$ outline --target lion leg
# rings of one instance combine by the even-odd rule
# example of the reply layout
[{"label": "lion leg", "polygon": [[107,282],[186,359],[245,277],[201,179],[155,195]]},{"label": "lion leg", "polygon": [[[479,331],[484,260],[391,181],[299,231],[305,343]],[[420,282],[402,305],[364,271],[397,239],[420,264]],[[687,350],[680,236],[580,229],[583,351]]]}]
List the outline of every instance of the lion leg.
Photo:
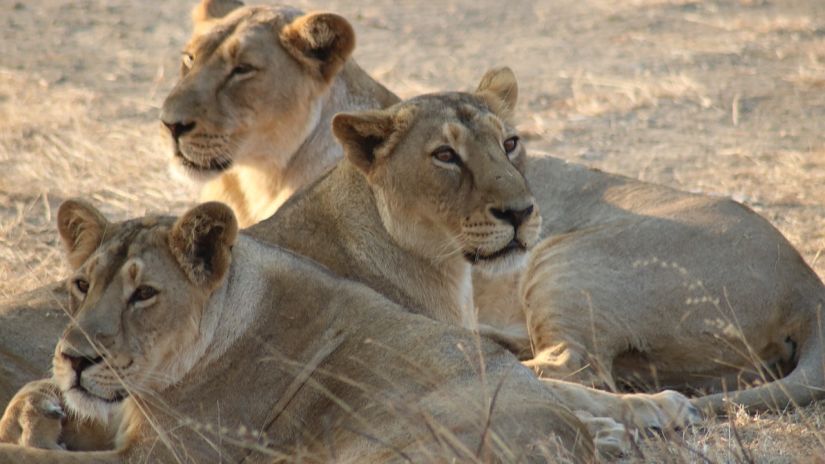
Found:
[{"label": "lion leg", "polygon": [[560,274],[553,265],[555,261],[540,249],[535,251],[523,276],[519,292],[534,357],[524,363],[543,377],[568,380],[596,387],[617,390],[612,373],[613,361],[617,355],[628,346],[627,337],[609,309],[592,300],[592,295],[572,285],[565,279],[558,280]]},{"label": "lion leg", "polygon": [[56,383],[51,378],[28,383],[13,397],[0,420],[0,443],[9,443],[31,448],[80,450],[89,451],[114,449],[117,424],[107,424],[89,419],[81,419],[65,409],[62,393]]},{"label": "lion leg", "polygon": [[663,430],[683,427],[701,422],[702,416],[699,410],[693,406],[688,398],[677,392],[668,390],[654,394],[618,394],[587,387],[576,383],[550,379],[542,379],[544,386],[565,406],[574,411],[583,411],[595,417],[607,417],[639,429]]},{"label": "lion leg", "polygon": [[599,357],[587,352],[586,348],[575,342],[559,341],[552,345],[541,342],[542,338],[530,338],[534,345],[535,353],[533,358],[522,363],[536,372],[538,376],[543,378],[562,379],[593,387],[615,391],[616,387],[612,374],[605,366],[610,364],[601,360],[610,357]]},{"label": "lion leg", "polygon": [[33,448],[16,445],[0,443],[0,463],[50,464],[115,464],[128,462],[128,457],[122,455],[121,453],[113,451],[103,452],[74,452],[62,450],[44,449]]},{"label": "lion leg", "polygon": [[63,449],[60,440],[62,429],[61,421],[66,418],[62,403],[62,396],[57,385],[50,380],[43,380],[30,383],[23,387],[13,398],[6,409],[0,423],[0,442],[15,444],[27,447],[47,449]]},{"label": "lion leg", "polygon": [[480,335],[490,339],[509,351],[521,360],[530,359],[531,355],[531,349],[530,340],[526,335],[517,331],[494,327],[483,324],[479,324],[478,329]]}]

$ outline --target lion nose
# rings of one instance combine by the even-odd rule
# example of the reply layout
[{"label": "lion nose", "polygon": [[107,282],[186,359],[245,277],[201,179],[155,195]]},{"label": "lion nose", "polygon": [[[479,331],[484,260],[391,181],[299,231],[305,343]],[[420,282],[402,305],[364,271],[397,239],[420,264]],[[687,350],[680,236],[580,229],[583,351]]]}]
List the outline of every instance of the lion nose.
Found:
[{"label": "lion nose", "polygon": [[528,219],[533,212],[535,206],[531,205],[523,209],[518,210],[514,209],[504,209],[490,208],[491,214],[498,219],[509,222],[514,228],[518,228],[524,221]]},{"label": "lion nose", "polygon": [[102,362],[103,358],[100,356],[96,358],[91,358],[83,356],[75,356],[62,352],[61,355],[64,359],[68,361],[75,372],[78,378],[79,378],[82,371],[89,367]]},{"label": "lion nose", "polygon": [[172,122],[162,121],[169,131],[173,139],[177,141],[179,137],[193,130],[195,126],[195,122],[186,123],[184,122]]}]

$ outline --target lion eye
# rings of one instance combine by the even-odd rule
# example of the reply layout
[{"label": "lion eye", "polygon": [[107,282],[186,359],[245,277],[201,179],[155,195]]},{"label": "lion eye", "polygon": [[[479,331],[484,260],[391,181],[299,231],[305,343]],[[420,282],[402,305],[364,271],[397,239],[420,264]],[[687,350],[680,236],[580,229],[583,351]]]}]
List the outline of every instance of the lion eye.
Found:
[{"label": "lion eye", "polygon": [[515,136],[506,139],[503,143],[503,147],[507,155],[512,154],[516,149],[518,147],[519,137]]},{"label": "lion eye", "polygon": [[89,288],[89,282],[83,279],[77,279],[74,281],[74,285],[78,292],[84,295],[88,292]]},{"label": "lion eye", "polygon": [[155,288],[146,285],[142,285],[137,288],[132,294],[129,301],[131,303],[135,303],[145,301],[151,299],[159,293]]},{"label": "lion eye", "polygon": [[182,58],[182,63],[185,68],[190,69],[192,66],[194,62],[194,58],[191,54],[187,53],[183,53]]},{"label": "lion eye", "polygon": [[240,76],[249,74],[256,70],[254,67],[247,64],[241,64],[234,67],[231,72],[229,76]]},{"label": "lion eye", "polygon": [[441,146],[434,151],[431,156],[436,160],[443,163],[452,164],[460,164],[461,160],[455,150],[448,146]]}]

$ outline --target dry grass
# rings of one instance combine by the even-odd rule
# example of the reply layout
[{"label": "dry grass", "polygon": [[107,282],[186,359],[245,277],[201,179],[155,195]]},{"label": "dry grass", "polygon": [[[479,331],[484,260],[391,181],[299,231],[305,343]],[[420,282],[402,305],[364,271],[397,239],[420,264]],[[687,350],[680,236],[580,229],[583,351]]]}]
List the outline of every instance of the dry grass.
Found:
[{"label": "dry grass", "polygon": [[552,109],[562,113],[569,113],[568,118],[595,117],[611,113],[624,113],[645,107],[656,106],[660,100],[683,101],[690,101],[706,107],[711,105],[710,99],[704,95],[701,86],[692,79],[684,75],[655,76],[623,78],[585,74],[571,78],[571,97],[564,100]]},{"label": "dry grass", "polygon": [[[103,104],[104,97],[92,91],[72,88],[52,89],[44,82],[33,81],[18,73],[0,70],[0,85],[6,92],[0,104],[0,117],[3,121],[3,135],[0,139],[0,168],[4,172],[0,196],[0,257],[7,265],[0,267],[0,297],[36,287],[53,278],[55,269],[63,269],[54,223],[56,208],[65,199],[79,195],[90,199],[112,217],[121,218],[153,212],[179,212],[196,197],[191,186],[170,183],[164,174],[166,167],[165,145],[155,124],[136,125],[124,122],[102,123],[90,115],[90,108]],[[113,152],[121,155],[113,160]]]},{"label": "dry grass", "polygon": [[[491,0],[455,0],[433,4],[334,0],[321,5],[302,0],[293,2],[302,8],[323,7],[353,18],[359,40],[356,58],[374,75],[403,96],[439,89],[468,89],[489,65],[510,64],[520,76],[523,126],[532,137],[531,148],[604,169],[693,191],[732,196],[766,216],[794,243],[821,276],[825,271],[825,142],[825,39],[821,0],[765,1],[638,0],[623,2],[602,0],[502,3]],[[171,181],[166,172],[167,148],[155,120],[160,101],[174,79],[177,51],[188,33],[188,4],[45,0],[37,3],[0,4],[7,17],[0,33],[0,269],[0,297],[16,294],[65,275],[54,228],[54,211],[61,200],[75,195],[89,198],[116,220],[150,211],[178,212],[195,201],[194,189]],[[729,419],[711,420],[705,428],[685,432],[681,440],[644,440],[631,462],[822,462],[824,405],[816,405],[779,414],[751,415],[738,411]]]}]

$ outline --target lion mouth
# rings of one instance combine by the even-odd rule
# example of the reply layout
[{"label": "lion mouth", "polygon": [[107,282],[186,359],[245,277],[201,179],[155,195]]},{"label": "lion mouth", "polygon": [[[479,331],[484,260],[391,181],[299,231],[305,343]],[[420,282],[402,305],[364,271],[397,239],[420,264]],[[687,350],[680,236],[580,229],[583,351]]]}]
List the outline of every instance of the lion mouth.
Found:
[{"label": "lion mouth", "polygon": [[122,390],[116,391],[112,397],[110,398],[103,397],[92,393],[84,387],[80,385],[76,385],[71,387],[70,391],[74,391],[85,396],[90,397],[96,400],[108,403],[120,403],[129,396],[128,392]]},{"label": "lion mouth", "polygon": [[195,162],[186,157],[176,143],[175,150],[175,157],[185,168],[201,172],[221,172],[226,170],[232,166],[232,159],[222,158],[216,158],[209,160],[207,164],[205,165]]},{"label": "lion mouth", "polygon": [[477,251],[473,253],[464,252],[464,256],[472,265],[483,261],[489,261],[501,258],[514,253],[523,252],[527,249],[525,245],[514,238],[504,247],[490,254],[483,255]]}]

